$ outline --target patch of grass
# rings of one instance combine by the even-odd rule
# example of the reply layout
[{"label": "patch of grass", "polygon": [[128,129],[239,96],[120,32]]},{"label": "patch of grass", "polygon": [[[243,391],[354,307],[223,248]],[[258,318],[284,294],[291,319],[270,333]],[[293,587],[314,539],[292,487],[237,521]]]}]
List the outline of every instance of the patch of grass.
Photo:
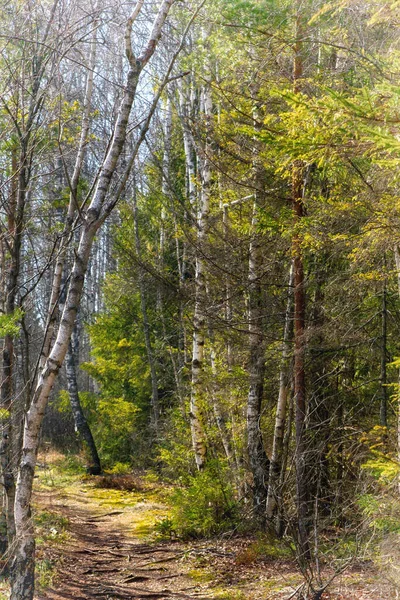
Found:
[{"label": "patch of grass", "polygon": [[224,590],[216,593],[217,594],[212,597],[212,600],[248,600],[248,596],[243,592],[239,590]]},{"label": "patch of grass", "polygon": [[117,489],[109,488],[106,489],[98,487],[94,485],[90,485],[89,488],[90,498],[92,499],[101,506],[112,508],[119,508],[134,507],[139,502],[144,500],[143,494],[140,494]]},{"label": "patch of grass", "polygon": [[45,543],[53,542],[56,545],[66,541],[69,536],[67,529],[68,529],[69,523],[67,518],[53,512],[44,510],[36,513],[33,518],[35,527],[36,541],[39,547]]},{"label": "patch of grass", "polygon": [[211,573],[203,569],[192,569],[188,572],[188,576],[195,581],[199,583],[205,583],[213,581],[214,577]]},{"label": "patch of grass", "polygon": [[82,480],[85,473],[85,469],[83,463],[83,459],[76,455],[69,455],[65,456],[55,452],[49,452],[40,455],[37,463],[36,476],[37,474],[36,487],[47,491],[65,489],[75,485]]},{"label": "patch of grass", "polygon": [[168,509],[163,505],[150,503],[140,503],[135,506],[134,514],[132,516],[132,526],[130,530],[133,535],[139,538],[153,538],[158,536],[155,530],[156,523],[165,518],[166,518],[166,513]]},{"label": "patch of grass", "polygon": [[243,565],[250,564],[258,560],[269,559],[276,559],[289,558],[293,557],[293,549],[289,544],[282,540],[276,539],[266,535],[260,535],[256,541],[250,544],[237,555],[235,560],[236,564]]},{"label": "patch of grass", "polygon": [[132,475],[124,474],[126,475],[118,474],[107,474],[102,476],[98,476],[94,482],[94,487],[98,488],[109,489],[114,489],[118,490],[127,491],[142,492],[146,490],[146,486],[144,482]]},{"label": "patch of grass", "polygon": [[47,558],[36,561],[35,570],[35,577],[36,583],[40,588],[44,588],[48,587],[52,584],[54,577],[56,573],[56,567],[55,562]]}]

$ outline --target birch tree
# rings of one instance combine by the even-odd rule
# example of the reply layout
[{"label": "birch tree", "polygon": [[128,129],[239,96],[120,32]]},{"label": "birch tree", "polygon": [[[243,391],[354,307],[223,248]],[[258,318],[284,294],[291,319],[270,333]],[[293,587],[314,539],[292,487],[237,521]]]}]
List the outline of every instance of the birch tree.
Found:
[{"label": "birch tree", "polygon": [[[135,55],[132,44],[132,27],[142,8],[144,0],[139,0],[127,21],[125,32],[125,52],[128,63],[128,70],[123,93],[111,141],[94,188],[92,198],[88,206],[80,210],[81,226],[80,239],[71,273],[63,311],[59,323],[54,332],[54,341],[43,363],[24,423],[22,457],[18,472],[15,503],[15,511],[16,541],[13,555],[11,593],[12,600],[32,600],[34,591],[34,563],[35,545],[30,506],[40,429],[48,399],[64,359],[67,352],[82,294],[85,276],[95,235],[102,224],[114,208],[123,188],[121,187],[109,197],[109,193],[113,176],[126,140],[130,113],[134,102],[140,75],[154,53],[162,32],[163,26],[174,0],[164,0],[161,4],[152,26],[148,40],[140,56]],[[143,129],[135,148],[137,154],[143,135]],[[131,155],[127,169],[131,167],[134,159]],[[152,116],[149,112],[145,121],[146,126]],[[129,172],[125,171],[124,178],[128,178]]]}]

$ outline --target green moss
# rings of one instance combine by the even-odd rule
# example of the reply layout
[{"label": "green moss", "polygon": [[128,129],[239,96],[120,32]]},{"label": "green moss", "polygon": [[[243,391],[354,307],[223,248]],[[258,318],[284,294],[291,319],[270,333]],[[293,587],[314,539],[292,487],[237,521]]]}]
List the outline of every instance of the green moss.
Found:
[{"label": "green moss", "polygon": [[203,569],[193,569],[188,572],[188,576],[195,581],[199,583],[204,583],[212,581],[214,577],[211,573]]},{"label": "green moss", "polygon": [[217,592],[215,596],[214,594],[212,597],[213,600],[249,600],[247,595],[243,592],[239,590],[234,590],[230,589],[232,590],[225,590]]}]

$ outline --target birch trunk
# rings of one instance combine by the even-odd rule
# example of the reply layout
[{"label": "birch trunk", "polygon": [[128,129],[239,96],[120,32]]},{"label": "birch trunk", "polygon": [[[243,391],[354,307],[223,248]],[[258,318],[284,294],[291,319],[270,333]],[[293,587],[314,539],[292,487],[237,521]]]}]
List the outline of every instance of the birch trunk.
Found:
[{"label": "birch trunk", "polygon": [[288,398],[291,385],[291,376],[292,346],[291,341],[293,333],[293,283],[294,275],[292,262],[290,269],[288,295],[285,318],[282,355],[279,382],[279,390],[275,422],[272,452],[268,487],[267,508],[266,510],[267,520],[271,520],[277,507],[281,503],[281,499],[278,484],[279,478],[282,467],[282,458],[286,417]]},{"label": "birch trunk", "polygon": [[253,499],[255,516],[262,526],[265,520],[269,472],[270,464],[266,454],[260,425],[265,373],[265,355],[266,345],[264,331],[264,317],[265,307],[264,296],[260,280],[261,274],[261,250],[260,241],[256,232],[257,227],[259,206],[256,198],[254,203],[252,225],[253,237],[250,244],[249,251],[249,342],[250,349],[249,366],[249,377],[250,381],[247,404],[247,442],[250,465],[253,477]]},{"label": "birch trunk", "polygon": [[196,162],[195,158],[196,154],[191,131],[191,122],[194,110],[194,94],[193,85],[190,85],[189,90],[183,90],[183,81],[179,81],[179,101],[180,117],[182,125],[186,172],[186,190],[190,205],[194,211],[196,204]]},{"label": "birch trunk", "polygon": [[23,446],[21,461],[18,474],[14,512],[16,529],[16,540],[12,568],[11,593],[10,600],[33,600],[34,590],[35,543],[30,509],[33,481],[39,441],[39,434],[49,396],[66,354],[72,333],[82,294],[85,276],[95,235],[109,211],[104,205],[117,164],[126,140],[129,117],[133,103],[140,73],[153,54],[161,34],[162,27],[174,0],[164,0],[156,17],[145,51],[139,59],[133,55],[131,43],[131,27],[143,4],[143,0],[139,0],[128,21],[125,36],[126,50],[129,66],[125,88],[108,152],[104,160],[94,192],[93,197],[84,217],[79,245],[76,251],[64,308],[56,334],[54,343],[39,375],[35,391],[24,421]]},{"label": "birch trunk", "polygon": [[207,450],[204,423],[204,412],[202,406],[204,348],[206,323],[206,288],[204,250],[208,232],[208,222],[210,198],[211,173],[210,154],[211,149],[210,132],[212,113],[211,85],[207,82],[203,88],[203,113],[206,123],[206,141],[204,146],[202,159],[200,205],[197,218],[197,242],[195,284],[195,304],[193,322],[192,376],[191,383],[190,412],[190,419],[192,442],[197,469],[201,470],[205,468]]}]

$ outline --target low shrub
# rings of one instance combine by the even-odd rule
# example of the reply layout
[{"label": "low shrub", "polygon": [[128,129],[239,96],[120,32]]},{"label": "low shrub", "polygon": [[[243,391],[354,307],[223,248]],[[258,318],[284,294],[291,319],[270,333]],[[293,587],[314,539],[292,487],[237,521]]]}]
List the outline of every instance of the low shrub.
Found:
[{"label": "low shrub", "polygon": [[189,538],[198,538],[222,533],[234,529],[238,523],[238,506],[234,496],[232,487],[218,468],[210,466],[204,471],[190,477],[188,485],[175,491],[171,496],[172,506],[172,516],[173,528],[179,536]]}]

